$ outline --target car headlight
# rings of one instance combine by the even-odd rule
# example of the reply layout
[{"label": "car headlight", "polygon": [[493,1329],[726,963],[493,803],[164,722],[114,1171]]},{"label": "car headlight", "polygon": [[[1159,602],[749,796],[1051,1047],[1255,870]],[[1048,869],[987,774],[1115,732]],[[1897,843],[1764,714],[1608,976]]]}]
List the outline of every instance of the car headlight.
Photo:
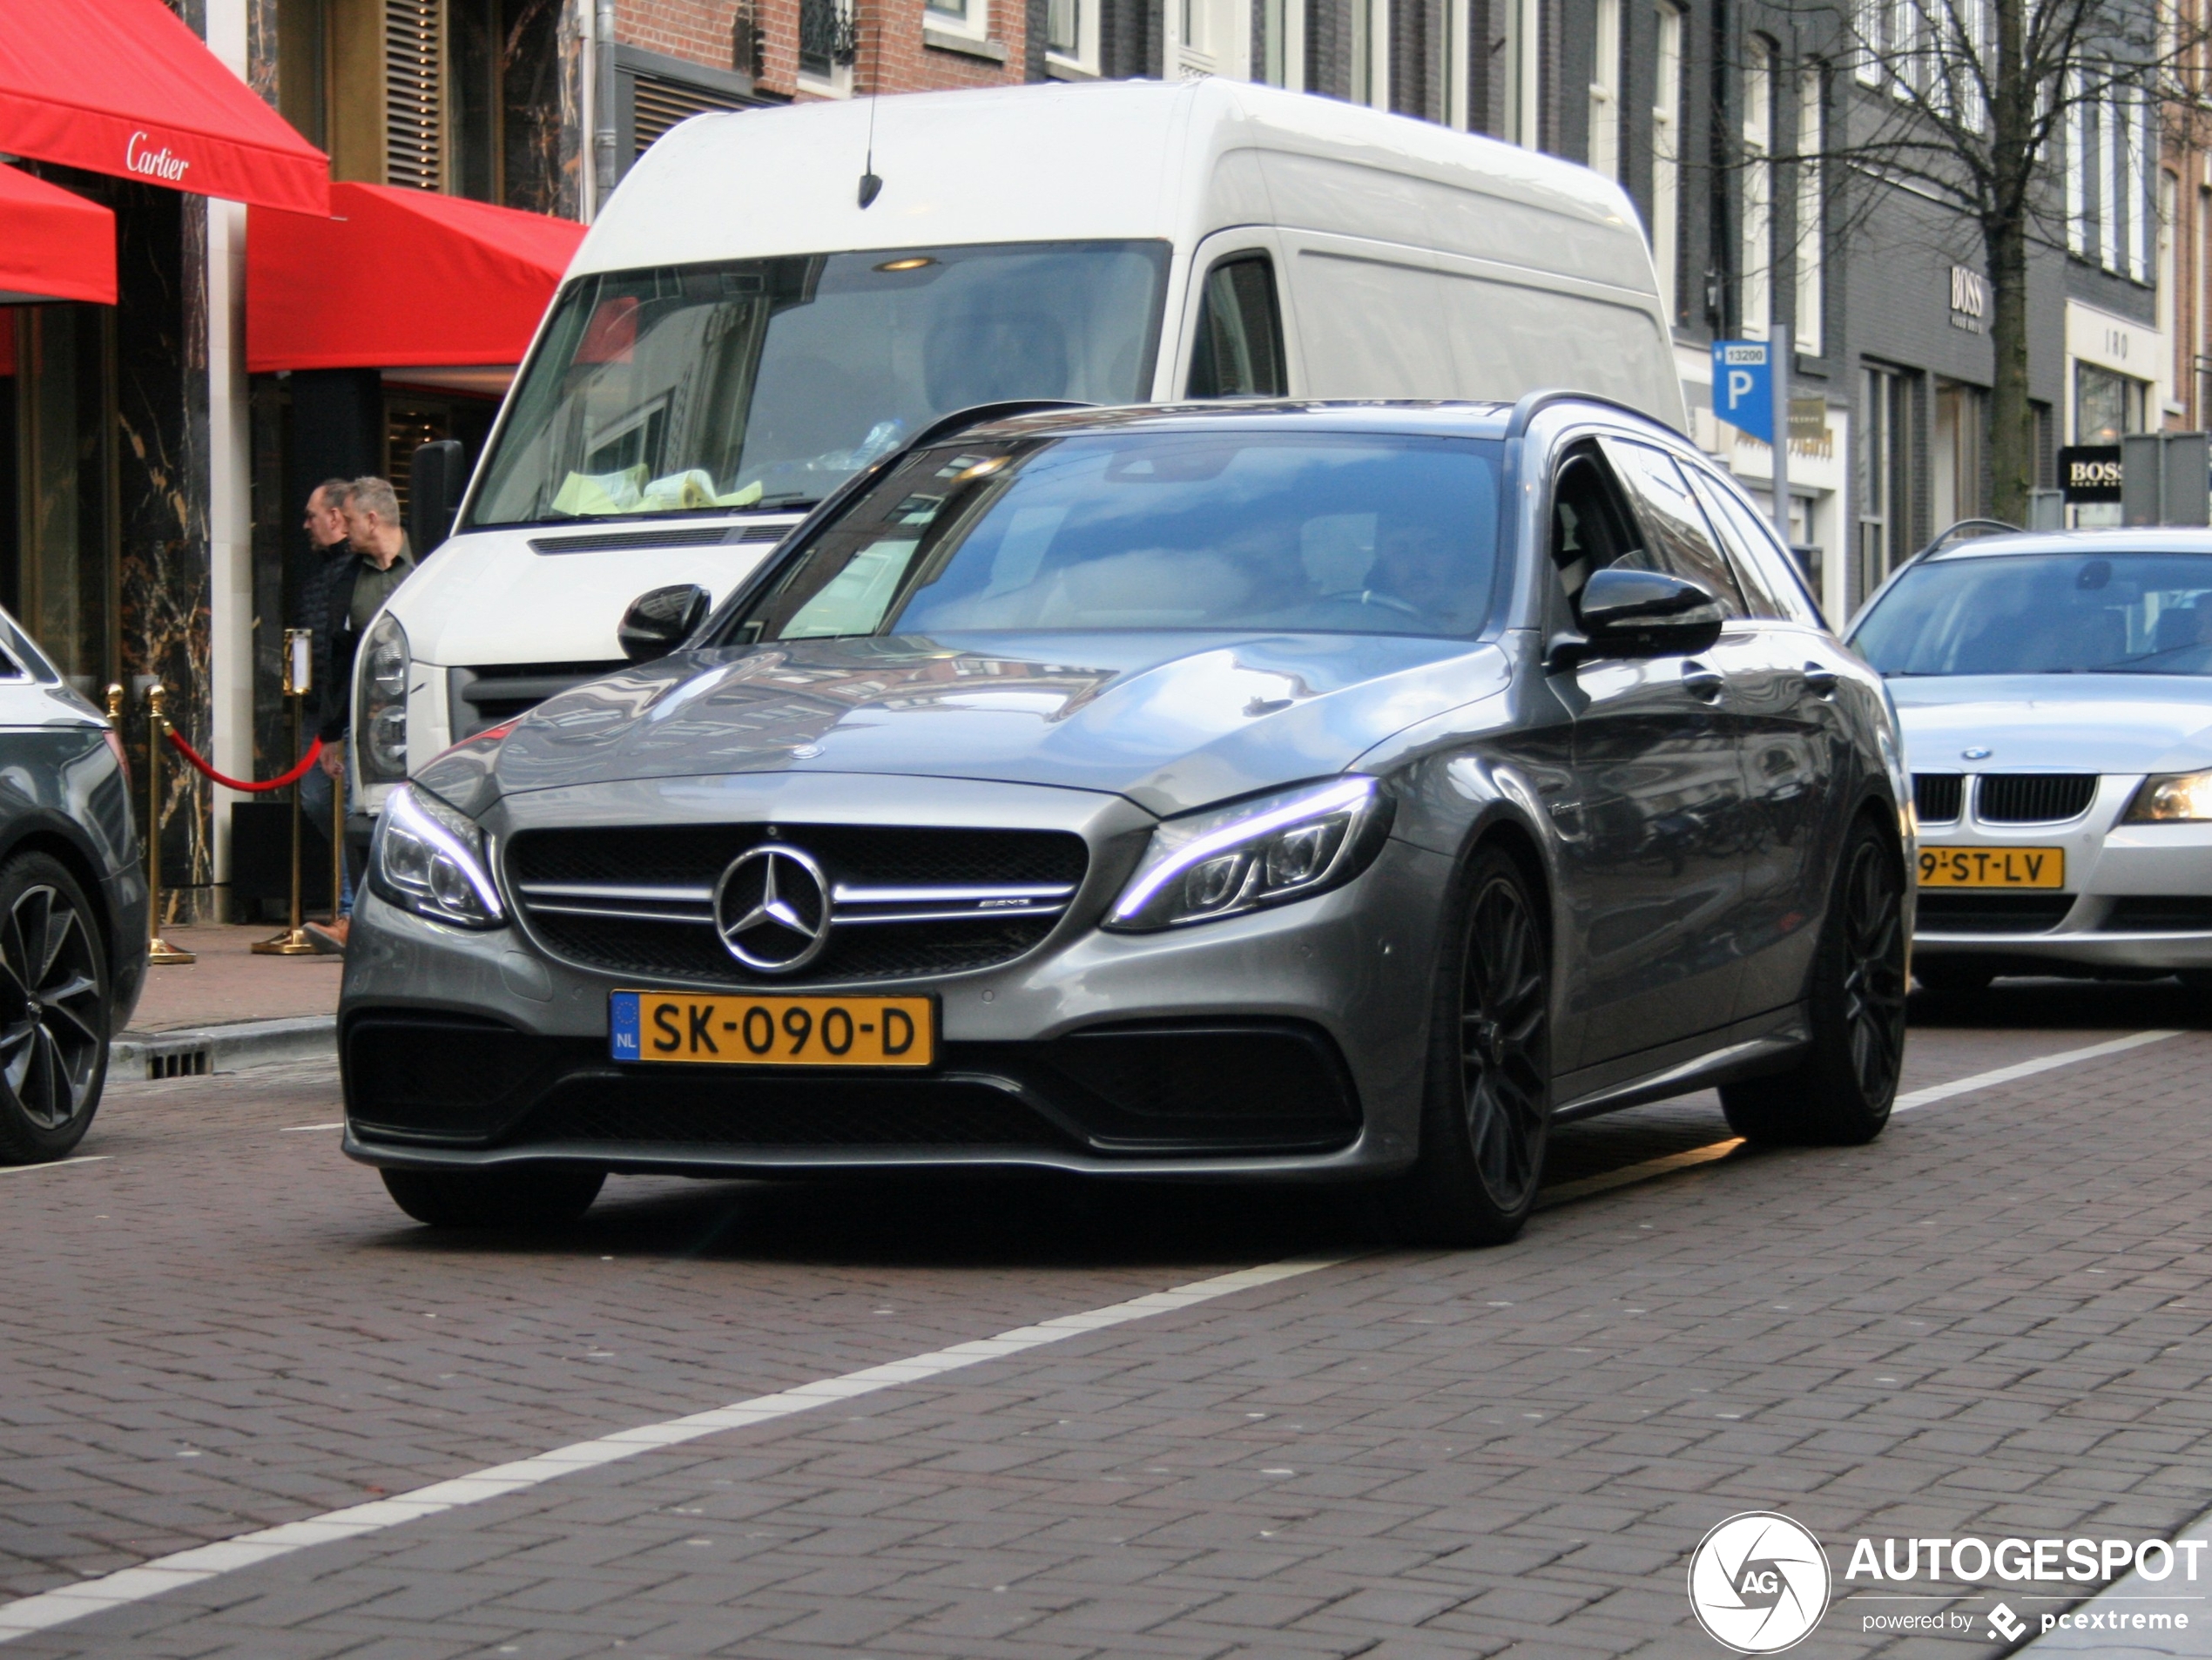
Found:
[{"label": "car headlight", "polygon": [[391,793],[379,819],[371,862],[372,883],[386,901],[439,921],[475,928],[497,928],[505,922],[503,904],[490,874],[487,840],[480,826],[434,796],[403,784]]},{"label": "car headlight", "polygon": [[402,779],[407,773],[407,704],[409,658],[408,637],[395,617],[388,609],[373,623],[361,646],[356,712],[353,725],[361,779],[365,783],[381,783]]},{"label": "car headlight", "polygon": [[2123,817],[2122,822],[2212,822],[2212,771],[2189,773],[2152,775],[2139,787]]},{"label": "car headlight", "polygon": [[1103,925],[1116,931],[1147,931],[1214,920],[1311,896],[1347,882],[1372,860],[1387,831],[1392,805],[1373,778],[1357,774],[1167,821],[1157,827],[1146,855]]}]

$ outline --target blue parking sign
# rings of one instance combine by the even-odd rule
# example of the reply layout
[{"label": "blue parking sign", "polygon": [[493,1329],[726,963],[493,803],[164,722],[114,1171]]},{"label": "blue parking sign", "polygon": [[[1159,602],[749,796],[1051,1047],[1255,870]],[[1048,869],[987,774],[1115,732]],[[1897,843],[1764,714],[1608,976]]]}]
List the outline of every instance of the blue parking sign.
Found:
[{"label": "blue parking sign", "polygon": [[1716,341],[1712,346],[1712,404],[1718,418],[1770,445],[1773,441],[1773,397],[1768,345],[1764,341]]}]

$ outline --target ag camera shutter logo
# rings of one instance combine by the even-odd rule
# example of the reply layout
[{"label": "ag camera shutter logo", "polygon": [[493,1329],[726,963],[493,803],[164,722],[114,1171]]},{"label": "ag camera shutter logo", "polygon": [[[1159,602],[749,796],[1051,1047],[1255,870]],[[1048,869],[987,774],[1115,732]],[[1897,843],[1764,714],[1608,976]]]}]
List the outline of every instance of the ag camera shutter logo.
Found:
[{"label": "ag camera shutter logo", "polygon": [[1688,1594],[1694,1612],[1707,1634],[1729,1649],[1743,1654],[1777,1654],[1794,1646],[1812,1632],[1827,1609],[1831,1589],[1829,1565],[1819,1542],[1807,1528],[1779,1513],[1753,1512],[1732,1516],[1713,1528],[1698,1544],[1689,1568]]}]

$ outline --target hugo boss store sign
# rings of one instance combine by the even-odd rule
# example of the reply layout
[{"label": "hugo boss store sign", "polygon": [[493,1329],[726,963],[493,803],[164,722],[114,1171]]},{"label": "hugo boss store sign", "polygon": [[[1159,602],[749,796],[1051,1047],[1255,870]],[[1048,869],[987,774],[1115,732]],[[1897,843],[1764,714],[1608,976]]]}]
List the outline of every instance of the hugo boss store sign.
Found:
[{"label": "hugo boss store sign", "polygon": [[2064,500],[2067,504],[2121,503],[2123,524],[2198,526],[2212,523],[2212,440],[2204,432],[2130,434],[2118,444],[2068,446],[2059,450],[2058,480]]}]

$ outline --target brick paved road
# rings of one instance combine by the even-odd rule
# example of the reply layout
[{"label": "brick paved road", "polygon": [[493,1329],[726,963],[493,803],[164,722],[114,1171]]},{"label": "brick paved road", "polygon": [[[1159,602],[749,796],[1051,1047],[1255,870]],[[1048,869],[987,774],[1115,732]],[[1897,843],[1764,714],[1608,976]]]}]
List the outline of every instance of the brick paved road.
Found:
[{"label": "brick paved road", "polygon": [[[2212,1504],[2212,1272],[2202,1184],[2212,1131],[2202,1083],[2212,1032],[1933,1105],[1866,1149],[1730,1157],[1548,1211],[1514,1248],[1458,1254],[1372,1251],[1355,1213],[1323,1193],[1113,1191],[1026,1184],[867,1190],[617,1181],[584,1225],[562,1238],[453,1242],[410,1226],[334,1143],[334,1079],[312,1068],[118,1089],[78,1164],[0,1177],[8,1227],[0,1382],[0,1596],[20,1596],[586,1438],[877,1364],[1299,1252],[1354,1253],[1343,1265],[266,1564],[16,1642],[24,1656],[876,1655],[974,1657],[1720,1654],[1689,1622],[1681,1573],[1704,1529],[1738,1509],[1782,1508],[1824,1535],[2166,1532]],[[1922,1010],[1909,1089],[2148,1027],[2202,1025],[2180,993],[2142,989],[2021,991],[1964,1009]],[[1561,1183],[1710,1144],[1727,1133],[1710,1097],[1564,1131],[1554,1171]],[[1847,1601],[1800,1654],[1870,1652]],[[1973,1654],[1974,1644],[1909,1639],[1885,1651]]]}]

